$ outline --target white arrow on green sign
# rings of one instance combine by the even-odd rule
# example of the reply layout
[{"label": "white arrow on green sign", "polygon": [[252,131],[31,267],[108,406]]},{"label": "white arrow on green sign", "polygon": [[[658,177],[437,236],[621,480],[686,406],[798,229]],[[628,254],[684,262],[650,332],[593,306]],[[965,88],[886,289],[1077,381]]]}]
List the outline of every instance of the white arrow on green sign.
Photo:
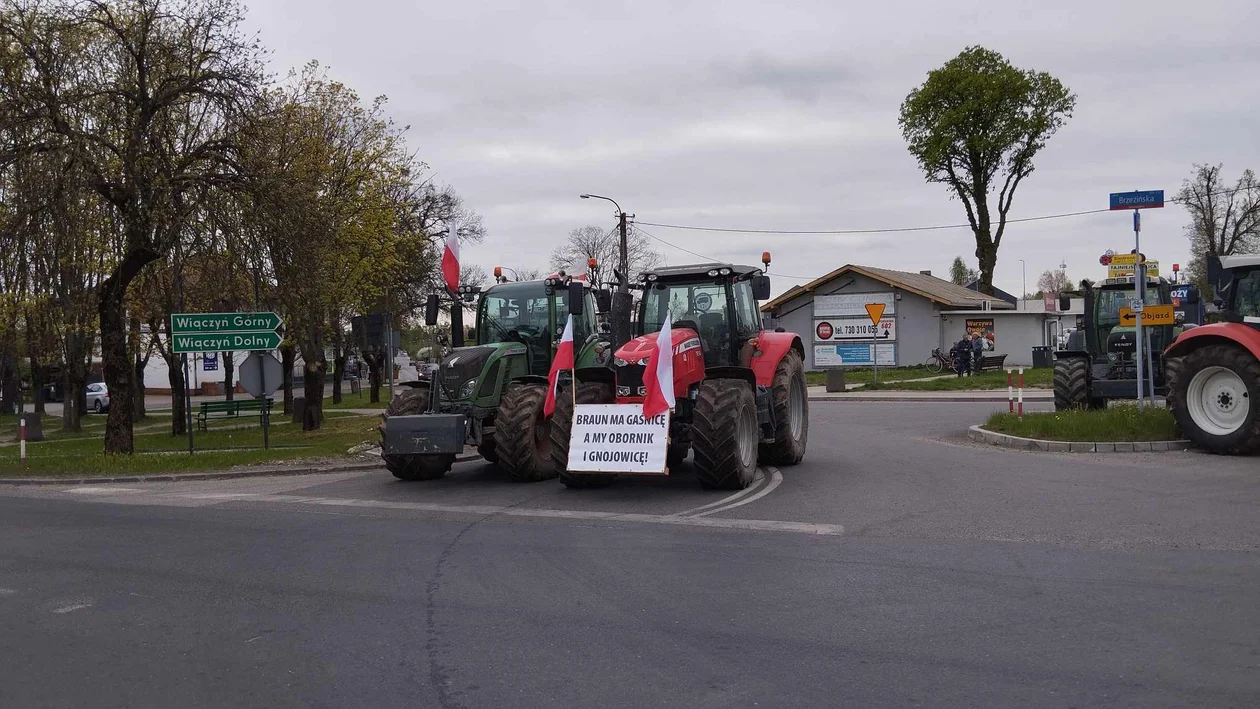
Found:
[{"label": "white arrow on green sign", "polygon": [[272,332],[242,333],[177,333],[172,336],[174,341],[173,352],[178,353],[272,350],[278,348],[282,340],[278,333]]},{"label": "white arrow on green sign", "polygon": [[171,316],[172,334],[205,333],[247,333],[275,331],[282,325],[282,319],[274,312],[259,312],[255,313],[235,312],[233,313],[178,313]]}]

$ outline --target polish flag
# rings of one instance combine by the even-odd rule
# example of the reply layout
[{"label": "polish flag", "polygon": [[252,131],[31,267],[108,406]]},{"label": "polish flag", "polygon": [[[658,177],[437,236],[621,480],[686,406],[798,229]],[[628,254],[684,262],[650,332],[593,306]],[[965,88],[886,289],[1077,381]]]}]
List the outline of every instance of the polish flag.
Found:
[{"label": "polish flag", "polygon": [[[566,369],[573,370],[575,365],[573,334],[573,316],[570,314],[554,357],[548,377],[548,389],[544,404],[544,417],[550,417],[555,409],[559,375],[561,371]],[[575,381],[572,386],[577,386]]]},{"label": "polish flag", "polygon": [[645,394],[643,405],[643,417],[651,417],[671,410],[675,405],[673,362],[672,329],[668,312],[656,340],[656,348],[650,356],[650,362],[644,374]]},{"label": "polish flag", "polygon": [[452,231],[446,240],[441,263],[441,271],[447,287],[453,292],[458,290],[460,270],[459,257],[459,248],[457,232]]}]

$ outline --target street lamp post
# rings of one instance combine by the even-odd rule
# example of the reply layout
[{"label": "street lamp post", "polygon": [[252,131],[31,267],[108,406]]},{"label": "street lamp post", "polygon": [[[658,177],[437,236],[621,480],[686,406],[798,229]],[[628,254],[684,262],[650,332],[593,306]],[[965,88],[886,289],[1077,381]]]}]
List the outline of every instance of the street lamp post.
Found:
[{"label": "street lamp post", "polygon": [[614,347],[619,347],[630,339],[630,327],[631,297],[629,292],[627,215],[616,201],[608,197],[592,194],[580,194],[581,199],[599,199],[611,202],[617,210],[619,233],[619,270],[620,276],[612,304],[612,334]]}]

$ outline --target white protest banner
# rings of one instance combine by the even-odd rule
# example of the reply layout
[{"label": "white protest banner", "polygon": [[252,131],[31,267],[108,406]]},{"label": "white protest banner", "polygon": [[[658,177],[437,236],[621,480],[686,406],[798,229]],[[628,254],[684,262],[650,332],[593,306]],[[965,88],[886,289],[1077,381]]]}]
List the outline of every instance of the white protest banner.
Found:
[{"label": "white protest banner", "polygon": [[641,404],[594,404],[576,406],[571,431],[568,465],[569,471],[640,474],[665,474],[668,431],[668,413],[644,419]]}]

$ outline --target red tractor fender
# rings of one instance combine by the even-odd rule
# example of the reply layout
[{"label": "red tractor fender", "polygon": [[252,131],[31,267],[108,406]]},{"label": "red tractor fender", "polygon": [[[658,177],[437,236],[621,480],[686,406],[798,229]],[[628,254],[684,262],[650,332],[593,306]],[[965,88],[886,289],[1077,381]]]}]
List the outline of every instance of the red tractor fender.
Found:
[{"label": "red tractor fender", "polygon": [[1238,323],[1221,322],[1200,326],[1184,331],[1164,352],[1164,359],[1184,356],[1202,347],[1217,344],[1230,344],[1243,347],[1260,361],[1260,330]]},{"label": "red tractor fender", "polygon": [[804,358],[804,349],[801,338],[796,333],[763,330],[759,333],[757,349],[759,356],[754,355],[751,359],[750,365],[755,375],[757,384],[763,386],[772,386],[776,368],[788,351],[794,349]]}]

